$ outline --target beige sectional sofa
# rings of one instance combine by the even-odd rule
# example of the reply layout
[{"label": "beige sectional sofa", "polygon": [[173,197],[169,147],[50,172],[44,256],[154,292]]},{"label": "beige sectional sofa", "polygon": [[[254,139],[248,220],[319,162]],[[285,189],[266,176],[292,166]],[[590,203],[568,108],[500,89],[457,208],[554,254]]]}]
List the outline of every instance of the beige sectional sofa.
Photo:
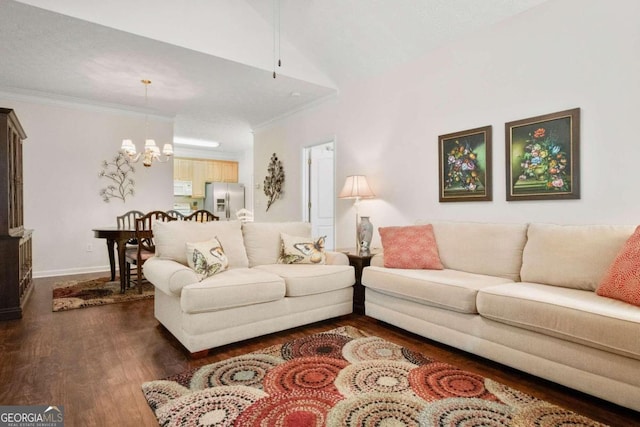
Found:
[{"label": "beige sectional sofa", "polygon": [[362,282],[365,287],[365,306],[367,315],[415,333],[630,408],[640,411],[640,307],[597,295],[594,291],[613,260],[636,228],[629,226],[565,226],[546,224],[500,224],[449,222],[433,222],[439,255],[445,270],[419,270],[384,268],[384,254],[374,256],[370,267],[364,269]]},{"label": "beige sectional sofa", "polygon": [[[306,223],[241,223],[237,221],[200,223],[181,221],[154,224],[154,237],[156,245],[156,255],[145,262],[143,269],[145,277],[156,287],[155,300],[155,317],[192,353],[198,353],[214,347],[350,313],[353,306],[353,286],[356,274],[343,253],[327,252],[326,265],[292,264],[277,264],[281,248],[280,232],[295,236],[311,237],[310,225]],[[229,269],[202,280],[187,264],[186,243],[200,242],[218,237],[229,262]]]}]

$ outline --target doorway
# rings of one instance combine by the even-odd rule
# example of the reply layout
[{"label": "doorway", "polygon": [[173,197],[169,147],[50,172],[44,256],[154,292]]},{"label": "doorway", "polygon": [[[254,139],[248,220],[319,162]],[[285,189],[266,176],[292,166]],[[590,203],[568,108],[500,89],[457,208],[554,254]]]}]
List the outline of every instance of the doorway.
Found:
[{"label": "doorway", "polygon": [[335,245],[334,204],[335,199],[334,170],[335,166],[334,151],[334,140],[320,144],[304,148],[303,159],[304,180],[303,185],[303,204],[304,220],[311,223],[313,237],[326,236],[325,245],[326,250],[333,250]]}]

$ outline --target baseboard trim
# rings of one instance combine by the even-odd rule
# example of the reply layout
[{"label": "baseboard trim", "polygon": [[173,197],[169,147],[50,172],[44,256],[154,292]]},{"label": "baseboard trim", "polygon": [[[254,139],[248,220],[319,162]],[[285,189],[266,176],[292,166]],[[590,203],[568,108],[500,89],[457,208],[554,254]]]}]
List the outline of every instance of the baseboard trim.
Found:
[{"label": "baseboard trim", "polygon": [[110,266],[97,266],[95,267],[74,268],[68,269],[54,270],[34,271],[33,276],[35,278],[55,277],[60,276],[74,275],[91,273],[104,272],[110,274]]}]

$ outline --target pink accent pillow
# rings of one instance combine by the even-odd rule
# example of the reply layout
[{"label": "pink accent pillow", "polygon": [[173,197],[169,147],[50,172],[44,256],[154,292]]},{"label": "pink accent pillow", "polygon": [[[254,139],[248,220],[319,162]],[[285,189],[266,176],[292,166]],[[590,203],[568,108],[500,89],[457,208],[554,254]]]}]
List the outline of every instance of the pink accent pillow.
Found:
[{"label": "pink accent pillow", "polygon": [[432,224],[426,225],[407,226],[397,227],[380,227],[379,231],[383,248],[384,260],[384,266],[390,268],[415,269],[429,269],[442,270],[443,266],[440,260]]},{"label": "pink accent pillow", "polygon": [[597,295],[617,299],[635,305],[640,306],[640,227],[639,225],[627,241],[612,263],[596,291]]}]

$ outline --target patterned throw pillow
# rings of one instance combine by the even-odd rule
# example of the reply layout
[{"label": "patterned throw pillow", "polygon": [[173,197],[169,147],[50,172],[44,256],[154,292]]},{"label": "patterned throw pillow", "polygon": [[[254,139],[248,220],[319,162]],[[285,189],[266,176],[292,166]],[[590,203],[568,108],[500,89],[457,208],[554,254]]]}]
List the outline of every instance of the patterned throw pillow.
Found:
[{"label": "patterned throw pillow", "polygon": [[422,225],[395,227],[380,227],[379,231],[383,248],[384,266],[388,268],[415,269],[427,269],[442,270],[443,266],[440,260],[432,224]]},{"label": "patterned throw pillow", "polygon": [[277,263],[286,264],[325,264],[326,260],[326,255],[324,251],[324,247],[326,236],[321,237],[316,240],[309,237],[292,236],[281,232],[281,242],[282,248],[280,257]]},{"label": "patterned throw pillow", "polygon": [[187,259],[189,267],[199,274],[201,280],[223,271],[227,269],[229,264],[228,259],[219,241],[216,237],[207,241],[192,243],[186,243],[187,251]]},{"label": "patterned throw pillow", "polygon": [[596,291],[598,295],[620,300],[635,305],[640,306],[640,226],[638,226],[635,231],[629,238],[616,257],[605,275]]}]

